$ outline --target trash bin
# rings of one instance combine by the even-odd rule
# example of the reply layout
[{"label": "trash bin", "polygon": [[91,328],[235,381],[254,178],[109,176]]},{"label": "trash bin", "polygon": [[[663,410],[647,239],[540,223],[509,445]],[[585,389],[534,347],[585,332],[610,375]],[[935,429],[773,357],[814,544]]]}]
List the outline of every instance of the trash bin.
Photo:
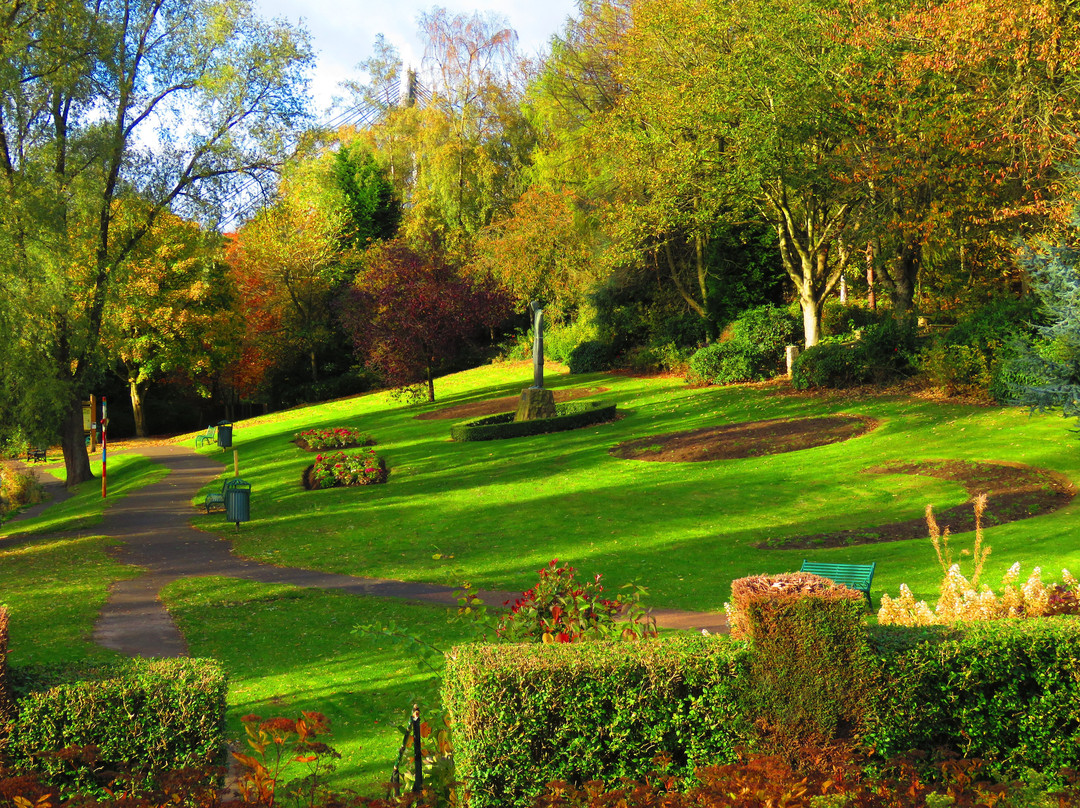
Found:
[{"label": "trash bin", "polygon": [[217,426],[217,440],[219,447],[223,450],[232,447],[232,438],[233,426],[231,422],[225,421],[220,421]]},{"label": "trash bin", "polygon": [[238,528],[240,521],[250,521],[250,501],[251,485],[239,477],[226,482],[223,487],[224,491],[224,502],[227,521],[235,522]]}]

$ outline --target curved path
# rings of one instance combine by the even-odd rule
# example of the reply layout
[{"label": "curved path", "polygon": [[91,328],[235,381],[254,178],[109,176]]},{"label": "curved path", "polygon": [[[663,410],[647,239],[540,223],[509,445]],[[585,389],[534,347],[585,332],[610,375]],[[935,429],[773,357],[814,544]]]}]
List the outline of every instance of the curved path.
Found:
[{"label": "curved path", "polygon": [[[146,572],[135,578],[114,583],[95,627],[94,640],[101,645],[130,656],[176,657],[188,654],[184,640],[158,595],[164,586],[182,577],[219,576],[245,579],[266,583],[283,583],[308,588],[331,589],[350,593],[449,604],[455,603],[453,587],[329,573],[292,567],[280,567],[236,556],[230,540],[194,529],[190,523],[193,512],[191,501],[197,490],[222,473],[222,465],[183,445],[143,445],[128,450],[148,457],[170,469],[162,480],[135,491],[107,508],[102,524],[92,529],[95,534],[116,538],[121,544],[109,550],[120,562],[144,568]],[[727,632],[726,617],[720,613],[699,613],[657,609],[653,612],[660,627]],[[499,605],[519,594],[502,591],[479,592],[488,605]],[[248,524],[248,530],[258,530],[257,521]]]}]

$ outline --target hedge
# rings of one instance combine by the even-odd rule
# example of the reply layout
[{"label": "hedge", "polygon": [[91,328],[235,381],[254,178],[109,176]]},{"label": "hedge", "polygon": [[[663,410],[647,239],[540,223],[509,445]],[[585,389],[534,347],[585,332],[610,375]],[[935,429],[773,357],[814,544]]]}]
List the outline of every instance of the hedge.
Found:
[{"label": "hedge", "polygon": [[54,785],[71,794],[100,786],[89,769],[76,770],[51,755],[63,748],[97,746],[101,769],[116,771],[132,770],[146,775],[195,763],[222,762],[225,749],[224,725],[227,690],[226,677],[217,661],[204,659],[137,659],[105,665],[11,667],[10,674],[18,712],[5,750],[17,764],[27,764]]},{"label": "hedge", "polygon": [[575,429],[614,420],[616,416],[616,405],[603,402],[578,402],[555,404],[556,416],[551,418],[522,421],[513,421],[516,413],[509,412],[457,424],[451,427],[451,438],[456,441],[477,441],[516,438]]},{"label": "hedge", "polygon": [[925,628],[877,627],[869,634],[874,653],[881,661],[883,688],[869,719],[865,741],[886,757],[914,748],[927,750],[944,745],[968,757],[983,759],[997,776],[1017,776],[1028,768],[1054,776],[1063,767],[1080,768],[1080,616],[1061,616],[1026,620],[1003,620],[968,624],[960,628]]},{"label": "hedge", "polygon": [[[941,746],[984,761],[991,773],[1000,778],[1020,777],[1028,769],[1042,772],[1053,783],[1061,767],[1080,768],[1080,616],[970,624],[950,629],[864,628],[862,638],[835,629],[845,624],[843,603],[828,604],[833,615],[814,620],[800,607],[787,603],[767,615],[769,641],[746,644],[724,637],[682,637],[635,644],[579,644],[555,646],[467,646],[454,649],[448,664],[443,696],[454,722],[457,766],[473,808],[529,805],[550,781],[640,779],[655,769],[654,756],[670,755],[673,774],[688,774],[699,764],[730,762],[737,746],[809,762],[807,744],[826,726],[834,726],[834,738],[817,738],[820,743],[856,744],[875,749],[879,763],[914,748],[929,753]],[[813,658],[832,643],[832,658],[847,656],[853,664],[838,672],[818,666],[819,690],[841,704],[814,706]],[[785,635],[778,623],[786,610],[807,633],[822,632],[820,637]],[[760,606],[750,608],[751,621],[762,618]]]},{"label": "hedge", "polygon": [[454,721],[455,758],[459,779],[464,779],[471,808],[529,805],[552,779],[579,783],[591,779],[637,778],[655,769],[657,755],[670,756],[673,774],[690,775],[698,764],[719,760],[731,760],[742,729],[732,689],[745,663],[745,645],[728,639],[685,636],[659,642],[537,645],[474,645],[457,647],[449,656],[442,697]]}]

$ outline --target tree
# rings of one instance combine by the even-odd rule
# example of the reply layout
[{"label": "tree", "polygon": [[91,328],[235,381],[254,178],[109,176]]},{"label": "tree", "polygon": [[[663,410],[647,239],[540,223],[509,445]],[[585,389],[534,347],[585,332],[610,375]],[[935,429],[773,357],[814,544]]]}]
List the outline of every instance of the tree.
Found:
[{"label": "tree", "polygon": [[693,309],[703,315],[708,306],[707,266],[703,257],[718,220],[754,211],[776,230],[782,267],[795,287],[802,310],[806,346],[817,343],[823,302],[836,286],[851,255],[861,196],[845,179],[839,148],[852,131],[852,122],[837,101],[844,71],[854,52],[843,40],[851,25],[843,4],[792,1],[719,3],[702,0],[645,3],[635,9],[634,23],[622,52],[625,96],[614,110],[611,153],[619,154],[625,194],[619,218],[625,241],[655,253]]},{"label": "tree", "polygon": [[[9,5],[6,31],[0,42],[0,188],[3,194],[4,279],[9,320],[39,324],[23,331],[13,356],[31,356],[33,371],[48,378],[46,383],[16,383],[0,392],[5,412],[41,412],[41,417],[20,423],[34,426],[38,438],[55,436],[54,418],[62,420],[60,434],[69,486],[91,477],[83,436],[81,401],[103,372],[102,327],[115,277],[159,219],[170,209],[204,215],[228,199],[245,179],[270,180],[287,147],[286,132],[303,117],[303,71],[311,55],[303,35],[281,23],[267,24],[255,17],[246,0],[213,0],[195,5],[178,0],[107,0],[76,3]],[[121,229],[114,227],[117,200],[131,195],[145,202],[141,219]],[[5,375],[20,375],[26,368],[4,356]],[[94,245],[86,263],[77,262],[78,244]],[[10,430],[14,423],[4,420],[0,429]]]},{"label": "tree", "polygon": [[454,359],[472,337],[501,323],[509,313],[509,296],[486,279],[466,279],[441,253],[422,253],[399,239],[372,247],[365,256],[363,269],[343,306],[343,322],[353,338],[358,356],[367,364],[380,370],[389,384],[397,388],[426,382],[428,401],[435,401],[434,374]]},{"label": "tree", "polygon": [[[129,387],[137,437],[147,436],[143,399],[147,385],[167,377],[206,381],[222,364],[230,346],[237,340],[232,320],[233,290],[227,279],[219,235],[206,232],[195,223],[164,212],[118,271],[111,288],[102,330],[103,345],[108,356],[116,360],[118,373]],[[127,215],[141,218],[138,204],[127,204]],[[126,218],[122,211],[113,222],[122,229]]]},{"label": "tree", "polygon": [[364,249],[372,243],[393,238],[401,222],[402,206],[384,167],[380,164],[374,153],[358,140],[342,143],[332,155],[333,166],[330,184],[342,198],[344,218],[341,239],[348,247]]}]

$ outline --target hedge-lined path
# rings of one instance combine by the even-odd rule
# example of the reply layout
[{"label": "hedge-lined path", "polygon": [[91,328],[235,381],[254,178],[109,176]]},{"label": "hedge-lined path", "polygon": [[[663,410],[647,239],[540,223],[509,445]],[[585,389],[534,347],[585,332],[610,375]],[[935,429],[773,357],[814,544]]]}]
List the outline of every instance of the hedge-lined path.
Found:
[{"label": "hedge-lined path", "polygon": [[[188,654],[185,641],[159,598],[160,589],[180,578],[207,576],[231,577],[266,583],[283,583],[305,588],[320,588],[357,594],[450,604],[454,604],[454,587],[336,574],[291,567],[280,567],[236,556],[230,540],[192,528],[192,499],[200,488],[223,473],[223,465],[185,445],[149,443],[126,447],[119,451],[138,453],[163,465],[170,471],[161,481],[144,487],[109,505],[102,523],[89,530],[121,542],[109,551],[121,562],[146,569],[136,578],[115,582],[93,632],[96,643],[130,656],[176,657]],[[728,625],[724,614],[658,609],[653,611],[660,627],[725,633]],[[503,591],[487,591],[478,593],[489,605],[498,606],[520,594]],[[258,531],[257,518],[241,529]],[[14,541],[32,541],[40,537],[32,536]],[[253,509],[257,507],[257,492],[253,493]]]}]

